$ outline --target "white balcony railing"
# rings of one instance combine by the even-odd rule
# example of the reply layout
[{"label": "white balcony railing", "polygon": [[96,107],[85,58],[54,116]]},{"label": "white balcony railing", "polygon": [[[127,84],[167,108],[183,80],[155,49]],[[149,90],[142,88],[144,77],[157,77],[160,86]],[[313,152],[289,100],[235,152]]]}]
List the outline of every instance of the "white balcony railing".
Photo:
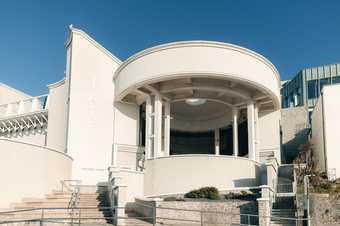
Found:
[{"label": "white balcony railing", "polygon": [[7,118],[15,116],[33,112],[40,111],[47,109],[48,109],[48,95],[40,95],[42,96],[31,97],[33,98],[24,99],[19,101],[13,102],[6,104],[0,105],[0,119],[5,118]]}]

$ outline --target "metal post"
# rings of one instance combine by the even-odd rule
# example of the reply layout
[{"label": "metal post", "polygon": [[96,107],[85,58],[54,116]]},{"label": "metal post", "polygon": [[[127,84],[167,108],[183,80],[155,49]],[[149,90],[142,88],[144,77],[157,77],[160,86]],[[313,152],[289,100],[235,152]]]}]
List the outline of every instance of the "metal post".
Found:
[{"label": "metal post", "polygon": [[203,214],[201,209],[200,214],[200,216],[201,226],[203,226]]},{"label": "metal post", "polygon": [[307,226],[308,226],[312,225],[310,223],[310,214],[309,197],[309,179],[310,175],[306,175],[305,177],[304,175],[304,189],[305,203],[306,207],[305,205],[306,210],[307,220]]},{"label": "metal post", "polygon": [[250,225],[250,215],[247,215],[248,221],[247,219],[247,224]]},{"label": "metal post", "polygon": [[43,226],[44,213],[44,209],[40,209],[42,210],[41,213],[40,226]]},{"label": "metal post", "polygon": [[79,208],[79,222],[78,222],[80,226],[81,224],[81,208]]},{"label": "metal post", "polygon": [[155,202],[155,206],[151,207],[153,208],[153,226],[157,225],[156,224],[156,204]]}]

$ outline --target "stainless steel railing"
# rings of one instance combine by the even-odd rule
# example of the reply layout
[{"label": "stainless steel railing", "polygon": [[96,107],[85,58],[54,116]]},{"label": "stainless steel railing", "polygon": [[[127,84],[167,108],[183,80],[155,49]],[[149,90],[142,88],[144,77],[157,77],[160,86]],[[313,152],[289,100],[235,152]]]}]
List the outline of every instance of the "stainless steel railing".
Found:
[{"label": "stainless steel railing", "polygon": [[[271,226],[271,222],[288,222],[294,225],[303,225],[299,223],[307,222],[308,218],[292,218],[284,217],[262,216],[255,214],[241,214],[219,211],[196,210],[166,207],[157,207],[146,205],[141,205],[146,208],[150,208],[152,213],[148,216],[133,215],[129,215],[129,211],[124,207],[81,207],[83,208],[75,207],[77,215],[68,215],[68,208],[36,208],[20,210],[0,212],[0,225],[14,225],[18,223],[37,223],[41,226],[45,223],[58,223],[76,225],[86,224],[87,221],[96,220],[105,220],[109,223],[119,224],[119,221],[124,221],[125,225],[135,226],[140,224],[144,225],[148,224],[153,226],[158,225],[181,225],[186,224],[202,226],[207,225],[259,225],[261,221],[266,220]],[[110,213],[110,215],[101,217],[89,215],[89,210],[94,209]],[[120,209],[124,209],[127,214],[124,216],[119,216],[115,213]],[[65,213],[64,216],[57,217],[52,214],[57,212],[60,213]],[[175,211],[179,217],[173,217],[170,211]],[[158,214],[157,211],[164,211],[171,214]],[[184,217],[186,211],[188,217]],[[32,217],[25,217],[25,214]]]}]

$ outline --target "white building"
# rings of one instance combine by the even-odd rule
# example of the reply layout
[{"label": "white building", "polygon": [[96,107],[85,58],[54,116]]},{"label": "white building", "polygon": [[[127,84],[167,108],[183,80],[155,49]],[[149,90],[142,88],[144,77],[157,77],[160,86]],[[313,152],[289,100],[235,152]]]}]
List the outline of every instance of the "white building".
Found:
[{"label": "white building", "polygon": [[[58,189],[61,180],[78,179],[84,184],[94,184],[110,180],[127,186],[128,201],[133,201],[135,197],[153,197],[184,193],[203,186],[214,186],[221,190],[227,190],[271,184],[280,158],[280,75],[271,62],[259,54],[242,47],[224,43],[204,41],[188,41],[165,44],[141,51],[122,62],[80,29],[71,28],[66,48],[67,57],[65,78],[54,84],[48,85],[49,92],[47,96],[33,97],[5,86],[0,86],[0,172],[1,178],[0,207],[4,207],[25,197],[39,197],[53,189]],[[269,172],[268,162],[272,162],[273,170]]]},{"label": "white building", "polygon": [[329,179],[340,178],[340,171],[339,148],[338,144],[340,139],[340,132],[339,134],[340,122],[339,112],[340,106],[340,87],[339,83],[334,85],[327,85],[323,87],[322,93],[317,102],[315,106],[314,110],[312,114],[312,131],[313,153],[314,160],[316,161],[320,170],[327,173]]}]

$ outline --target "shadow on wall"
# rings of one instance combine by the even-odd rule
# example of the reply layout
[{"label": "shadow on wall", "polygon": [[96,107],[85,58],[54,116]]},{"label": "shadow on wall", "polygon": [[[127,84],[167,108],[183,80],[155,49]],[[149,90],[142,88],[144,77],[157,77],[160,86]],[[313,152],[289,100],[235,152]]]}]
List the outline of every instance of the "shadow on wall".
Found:
[{"label": "shadow on wall", "polygon": [[248,187],[257,186],[257,180],[253,178],[242,178],[244,179],[239,179],[233,180],[234,186],[237,187]]},{"label": "shadow on wall", "polygon": [[287,163],[292,163],[293,161],[297,156],[299,152],[299,147],[301,144],[305,144],[308,140],[308,134],[310,129],[306,128],[297,133],[294,138],[282,145],[283,153],[285,154],[286,162]]}]

